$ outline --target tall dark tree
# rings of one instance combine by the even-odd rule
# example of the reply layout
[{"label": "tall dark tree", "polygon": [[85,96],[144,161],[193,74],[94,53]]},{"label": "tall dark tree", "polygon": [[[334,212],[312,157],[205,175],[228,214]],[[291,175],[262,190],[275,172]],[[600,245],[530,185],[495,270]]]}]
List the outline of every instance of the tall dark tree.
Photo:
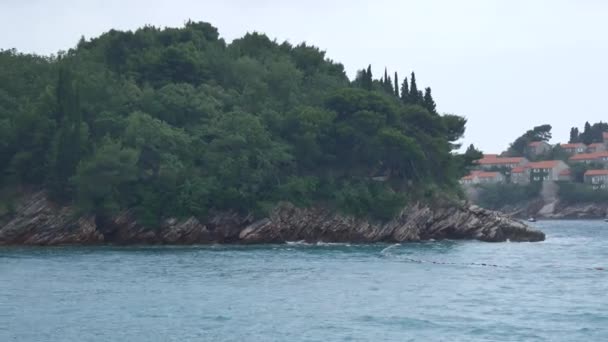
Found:
[{"label": "tall dark tree", "polygon": [[[281,199],[307,206],[322,202],[349,214],[389,219],[409,201],[440,192],[456,193],[462,164],[453,149],[458,148],[467,121],[462,117],[430,115],[423,108],[408,106],[411,92],[407,78],[400,93],[398,75],[372,75],[371,64],[360,71],[351,86],[342,65],[329,60],[321,49],[305,45],[278,44],[262,34],[253,33],[227,44],[210,24],[189,22],[185,27],[160,29],[152,27],[126,32],[112,30],[102,36],[82,41],[63,58],[41,57],[0,50],[0,175],[0,197],[20,186],[43,188],[56,198],[72,201],[74,206],[103,220],[104,216],[130,209],[142,225],[152,228],[167,217],[204,217],[209,209],[263,214]],[[390,178],[387,182],[374,181],[376,174]],[[400,95],[404,104],[392,98]]]},{"label": "tall dark tree", "polygon": [[507,155],[513,157],[517,157],[524,156],[526,148],[530,142],[541,141],[549,141],[552,137],[552,126],[548,124],[537,126],[532,129],[527,131],[526,133],[519,137],[510,145]]},{"label": "tall dark tree", "polygon": [[66,200],[70,194],[70,188],[69,179],[75,174],[76,168],[81,158],[83,141],[82,140],[82,118],[79,95],[76,87],[74,78],[69,66],[63,65],[59,68],[57,87],[57,115],[59,128],[50,151],[49,160],[50,168],[47,181],[52,195],[59,199]]},{"label": "tall dark tree", "polygon": [[[601,121],[593,124],[591,124],[588,122],[585,123],[583,132],[579,132],[578,129],[576,130],[578,133],[578,142],[582,142],[586,144],[597,143],[604,141],[603,137],[603,133],[608,131],[608,124]],[[572,130],[571,133],[572,136]]]},{"label": "tall dark tree", "polygon": [[355,85],[358,87],[363,88],[365,88],[366,79],[367,79],[366,73],[366,69],[363,69],[358,71],[355,79],[353,83]]},{"label": "tall dark tree", "polygon": [[73,100],[73,89],[71,83],[71,76],[70,70],[64,67],[61,67],[58,72],[58,75],[55,92],[56,100],[57,105],[54,117],[57,123],[60,124],[65,116],[70,110],[71,105],[72,105],[69,101]]},{"label": "tall dark tree", "polygon": [[579,131],[577,127],[572,127],[570,132],[570,136],[569,143],[576,143],[580,142],[579,139]]},{"label": "tall dark tree", "polygon": [[367,90],[371,90],[372,89],[373,81],[373,77],[371,73],[371,65],[369,65],[366,70],[365,68],[359,71],[358,71],[354,84],[362,88]]},{"label": "tall dark tree", "polygon": [[475,166],[475,162],[483,157],[483,152],[478,150],[473,144],[469,145],[464,154],[458,156],[461,164],[461,177],[469,173],[471,169]]},{"label": "tall dark tree", "polygon": [[409,102],[413,104],[420,104],[421,100],[420,93],[417,87],[416,81],[415,74],[414,72],[411,73],[410,88],[410,98]]},{"label": "tall dark tree", "polygon": [[394,92],[393,86],[393,82],[390,76],[389,75],[385,83],[385,88],[386,92],[392,95]]},{"label": "tall dark tree", "polygon": [[387,69],[385,66],[384,78],[384,82],[385,84],[388,83],[389,78],[388,75]]},{"label": "tall dark tree", "polygon": [[394,91],[396,98],[399,98],[399,89],[398,74],[399,73],[395,72],[394,79]]},{"label": "tall dark tree", "polygon": [[584,131],[582,135],[581,134],[581,139],[584,144],[589,144],[593,143],[593,136],[592,127],[589,122],[586,122],[584,127]]},{"label": "tall dark tree", "polygon": [[408,78],[406,77],[403,81],[401,87],[401,101],[405,104],[409,104],[410,102],[410,96],[409,91]]},{"label": "tall dark tree", "polygon": [[371,68],[371,64],[369,64],[365,76],[365,89],[370,90],[372,90],[373,80],[373,76]]},{"label": "tall dark tree", "polygon": [[382,89],[388,93],[392,94],[394,92],[393,87],[392,81],[390,77],[389,75],[388,77],[388,72],[386,68],[385,69],[385,70],[383,78],[381,78],[381,81],[380,81]]},{"label": "tall dark tree", "polygon": [[432,88],[429,87],[425,88],[425,91],[423,99],[423,106],[432,113],[436,113],[436,104],[431,94],[431,89]]}]

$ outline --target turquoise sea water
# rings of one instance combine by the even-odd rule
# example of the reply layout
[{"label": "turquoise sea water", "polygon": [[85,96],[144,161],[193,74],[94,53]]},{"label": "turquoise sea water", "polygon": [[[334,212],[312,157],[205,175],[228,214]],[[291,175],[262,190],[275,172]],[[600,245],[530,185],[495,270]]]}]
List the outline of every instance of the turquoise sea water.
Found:
[{"label": "turquoise sea water", "polygon": [[300,244],[253,246],[42,248],[0,248],[0,341],[60,341],[64,342],[103,341],[459,341],[608,341],[608,224],[601,222],[545,222],[534,224],[547,233],[547,241],[540,243],[486,243],[471,241],[448,241],[390,245],[310,245]]}]

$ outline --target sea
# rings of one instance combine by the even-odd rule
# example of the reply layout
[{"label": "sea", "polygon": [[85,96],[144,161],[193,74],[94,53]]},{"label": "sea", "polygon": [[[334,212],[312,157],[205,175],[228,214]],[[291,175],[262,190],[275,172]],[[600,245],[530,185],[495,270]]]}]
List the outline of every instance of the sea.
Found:
[{"label": "sea", "polygon": [[296,241],[281,245],[243,246],[239,245],[102,247],[0,247],[0,341],[38,342],[165,341],[445,341],[608,341],[608,223],[601,221],[540,221],[532,224],[547,234],[547,241],[536,243],[487,243],[475,241],[433,241],[397,244],[310,244]]}]

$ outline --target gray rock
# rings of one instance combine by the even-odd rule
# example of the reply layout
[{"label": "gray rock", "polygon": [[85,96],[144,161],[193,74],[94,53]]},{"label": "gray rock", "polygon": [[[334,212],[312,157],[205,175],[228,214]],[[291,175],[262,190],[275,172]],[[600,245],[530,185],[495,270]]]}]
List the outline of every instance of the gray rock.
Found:
[{"label": "gray rock", "polygon": [[511,217],[526,218],[531,216],[540,218],[551,219],[604,219],[608,214],[608,203],[575,203],[577,204],[566,203],[559,200],[547,203],[539,199],[519,204],[516,206],[507,206],[499,209],[499,211]]},{"label": "gray rock", "polygon": [[139,223],[131,211],[126,211],[112,218],[104,220],[93,217],[76,215],[76,211],[68,206],[58,206],[51,202],[42,191],[24,197],[13,216],[2,220],[6,223],[0,227],[0,245],[43,245],[112,243],[117,244],[182,244],[237,243],[249,244],[264,243],[283,243],[287,241],[328,242],[402,242],[435,239],[475,239],[488,242],[513,241],[542,241],[546,237],[542,232],[531,229],[523,223],[467,203],[448,203],[429,205],[417,204],[408,206],[392,221],[384,223],[376,222],[340,214],[324,208],[299,208],[287,203],[279,204],[266,219],[254,220],[251,216],[230,212],[211,213],[206,221],[202,222],[193,217],[182,220],[169,218],[158,227],[149,228]]},{"label": "gray rock", "polygon": [[76,214],[74,210],[68,207],[57,206],[50,202],[44,192],[34,194],[19,202],[13,214],[0,229],[0,245],[55,245],[100,243],[104,241],[104,236],[96,229],[95,218],[91,216],[81,216]]}]

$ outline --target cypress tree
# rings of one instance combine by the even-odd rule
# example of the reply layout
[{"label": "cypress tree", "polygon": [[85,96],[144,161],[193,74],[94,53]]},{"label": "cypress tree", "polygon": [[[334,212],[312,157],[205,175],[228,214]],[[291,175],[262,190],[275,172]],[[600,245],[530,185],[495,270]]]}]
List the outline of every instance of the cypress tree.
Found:
[{"label": "cypress tree", "polygon": [[425,88],[425,91],[423,99],[423,103],[424,107],[432,113],[436,113],[436,104],[432,97],[431,93],[431,89],[432,88],[429,87]]},{"label": "cypress tree", "polygon": [[364,69],[357,71],[357,75],[354,82],[353,82],[355,86],[362,88],[365,88],[365,81],[367,77],[366,74],[366,70]]},{"label": "cypress tree", "polygon": [[394,91],[391,79],[389,75],[385,82],[385,86],[384,84],[385,89],[389,94],[393,94]]},{"label": "cypress tree", "polygon": [[394,79],[394,91],[396,98],[399,98],[399,89],[398,76],[397,72],[395,72]]},{"label": "cypress tree", "polygon": [[417,88],[416,80],[414,71],[411,73],[410,90],[410,103],[415,104],[419,104],[421,99],[420,96],[419,92]]},{"label": "cypress tree", "polygon": [[584,127],[584,131],[582,135],[581,134],[581,139],[584,144],[591,144],[593,141],[593,137],[592,128],[589,122],[586,122]]},{"label": "cypress tree", "polygon": [[367,69],[365,81],[365,88],[368,90],[372,90],[373,81],[373,77],[371,68],[371,64],[369,64]]},{"label": "cypress tree", "polygon": [[408,78],[406,77],[403,82],[401,88],[401,99],[404,104],[408,104],[410,102],[409,91]]},{"label": "cypress tree", "polygon": [[579,135],[578,128],[574,127],[572,127],[570,132],[570,136],[569,143],[575,143],[579,142]]},{"label": "cypress tree", "polygon": [[56,98],[57,104],[55,116],[55,120],[60,125],[63,119],[70,110],[70,105],[69,101],[73,98],[71,83],[71,75],[70,70],[63,66],[58,69],[58,79],[56,89]]},{"label": "cypress tree", "polygon": [[585,123],[584,130],[584,134],[590,134],[591,132],[591,126],[589,122],[588,121]]},{"label": "cypress tree", "polygon": [[386,66],[385,68],[384,77],[384,81],[383,86],[384,90],[388,92],[390,87],[390,91],[392,94],[392,82],[389,77],[388,74]]},{"label": "cypress tree", "polygon": [[59,118],[59,130],[55,138],[49,159],[50,168],[47,180],[51,191],[52,195],[59,199],[63,200],[69,198],[70,187],[69,180],[74,174],[81,157],[83,141],[81,141],[81,129],[82,119],[78,89],[76,87],[70,70],[65,66],[60,66],[57,88],[57,118]]}]

